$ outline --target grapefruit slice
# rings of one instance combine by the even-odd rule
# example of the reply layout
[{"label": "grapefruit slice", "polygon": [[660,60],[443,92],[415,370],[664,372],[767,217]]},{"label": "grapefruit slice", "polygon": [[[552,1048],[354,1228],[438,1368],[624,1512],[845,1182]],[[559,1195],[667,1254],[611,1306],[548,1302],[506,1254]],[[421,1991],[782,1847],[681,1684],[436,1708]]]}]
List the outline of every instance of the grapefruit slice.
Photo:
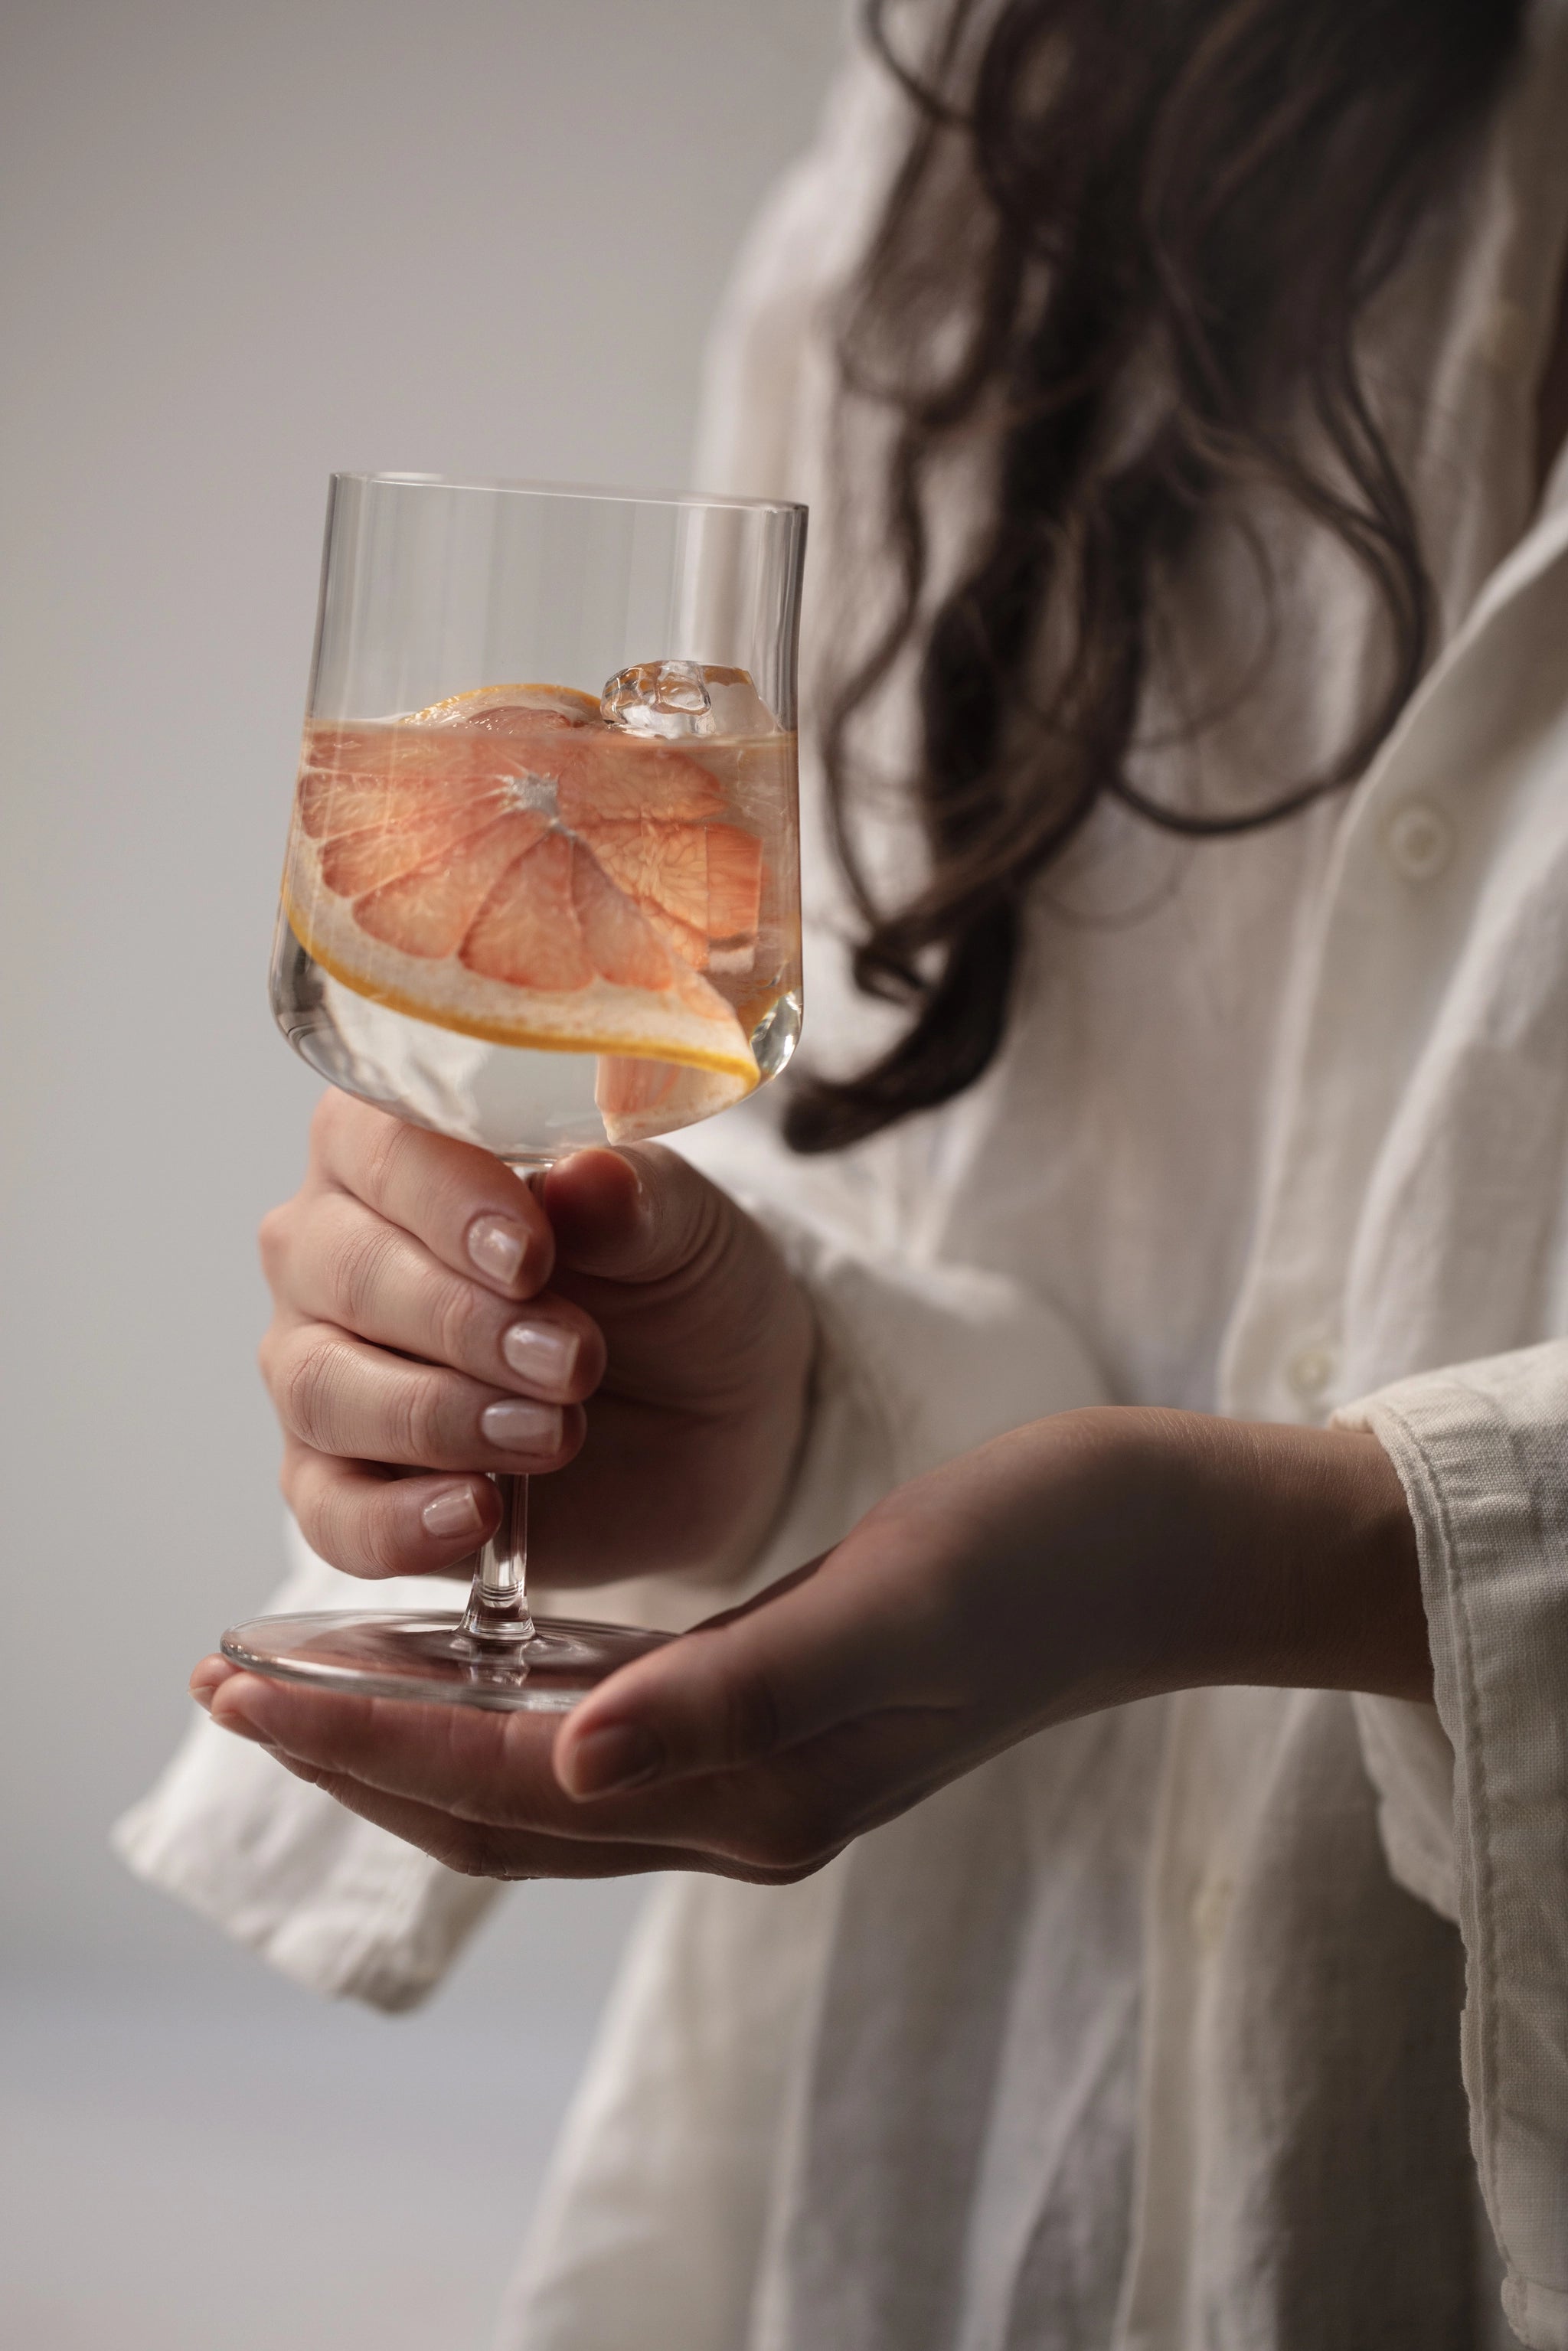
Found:
[{"label": "grapefruit slice", "polygon": [[566,688],[506,684],[459,696],[396,720],[309,730],[285,881],[285,908],[298,940],[329,974],[360,994],[424,1020],[491,1041],[600,1056],[596,1095],[612,1141],[666,1132],[739,1099],[759,1081],[748,1039],[731,1006],[702,974],[716,950],[755,936],[761,894],[761,843],[731,821],[721,786],[702,764],[663,745],[633,743],[601,721],[592,698]]},{"label": "grapefruit slice", "polygon": [[697,1067],[649,1059],[602,1055],[596,1067],[595,1102],[604,1119],[607,1135],[612,1143],[627,1143],[657,1137],[699,1121],[729,1106],[737,1098],[725,1075]]},{"label": "grapefruit slice", "polygon": [[487,731],[505,731],[512,715],[541,712],[556,716],[573,725],[598,721],[601,717],[599,699],[574,688],[536,684],[503,684],[471,690],[446,698],[406,716],[401,723],[430,726],[481,727]]}]

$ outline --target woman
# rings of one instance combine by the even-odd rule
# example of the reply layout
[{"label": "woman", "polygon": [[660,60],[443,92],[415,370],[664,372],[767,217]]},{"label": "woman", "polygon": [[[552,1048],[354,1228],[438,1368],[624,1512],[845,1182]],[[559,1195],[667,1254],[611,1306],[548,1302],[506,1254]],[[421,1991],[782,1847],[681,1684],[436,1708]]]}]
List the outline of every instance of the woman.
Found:
[{"label": "woman", "polygon": [[[677,1869],[645,1922],[520,2276],[505,2340],[555,2351],[632,2342],[701,2350],[1483,2346],[1517,2338],[1568,2346],[1568,1715],[1567,1197],[1568,568],[1567,10],[1486,0],[998,0],[945,11],[915,72],[888,66],[920,27],[886,22],[753,243],[718,359],[714,450],[727,486],[812,498],[826,836],[810,841],[812,1066],[774,1134],[763,1105],[674,1153],[584,1154],[532,1196],[484,1156],[329,1098],[304,1188],[263,1237],[277,1311],[263,1362],[286,1430],[286,1492],[316,1553],[361,1576],[451,1570],[489,1524],[486,1468],[537,1469],[542,1570],[662,1620],[741,1611],[606,1685],[565,1724],[371,1708],[201,1667],[193,1686],[215,1721],[284,1761],[205,1736],[123,1834],[131,1856],[312,1980],[396,2004],[427,1985],[479,1907],[471,1877]],[[477,1416],[502,1396],[532,1399],[528,1444],[498,1452]]]}]

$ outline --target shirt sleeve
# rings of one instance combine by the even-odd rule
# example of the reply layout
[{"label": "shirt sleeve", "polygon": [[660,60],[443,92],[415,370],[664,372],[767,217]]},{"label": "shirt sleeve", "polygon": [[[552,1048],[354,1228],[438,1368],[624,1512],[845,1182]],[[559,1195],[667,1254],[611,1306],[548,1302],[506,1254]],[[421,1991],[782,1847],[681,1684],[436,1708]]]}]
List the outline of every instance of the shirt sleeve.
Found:
[{"label": "shirt sleeve", "polygon": [[832,1545],[886,1492],[993,1437],[1050,1414],[1107,1400],[1103,1376],[1070,1325],[1051,1303],[1010,1279],[956,1263],[911,1268],[762,1212],[813,1301],[820,1335],[814,1401],[800,1467],[789,1501],[749,1581],[758,1589]]},{"label": "shirt sleeve", "polygon": [[[198,1719],[152,1790],[118,1822],[110,1835],[115,1850],[135,1875],[190,1906],[288,1977],[326,1996],[351,1996],[391,2012],[413,2007],[439,1982],[500,1887],[490,1882],[462,1876],[339,1805],[322,1791],[294,1778],[260,1748]],[[378,1606],[420,1608],[451,1604],[452,1584],[422,1578],[391,1579],[370,1587],[334,1570],[308,1550],[291,1519],[287,1528],[294,1569],[269,1604],[277,1613],[362,1605],[370,1590]]]},{"label": "shirt sleeve", "polygon": [[[1555,2351],[1568,2345],[1568,1341],[1555,1342],[1396,1384],[1335,1416],[1378,1436],[1400,1475],[1416,1525],[1435,1671],[1436,1713],[1451,1758],[1450,1887],[1468,1956],[1462,2060],[1483,2195],[1509,2273],[1503,2298],[1511,2322],[1527,2344]],[[1424,1869],[1442,1882],[1441,1765],[1423,1708],[1393,1711],[1372,1701],[1362,1723],[1395,1873],[1417,1892]]]}]

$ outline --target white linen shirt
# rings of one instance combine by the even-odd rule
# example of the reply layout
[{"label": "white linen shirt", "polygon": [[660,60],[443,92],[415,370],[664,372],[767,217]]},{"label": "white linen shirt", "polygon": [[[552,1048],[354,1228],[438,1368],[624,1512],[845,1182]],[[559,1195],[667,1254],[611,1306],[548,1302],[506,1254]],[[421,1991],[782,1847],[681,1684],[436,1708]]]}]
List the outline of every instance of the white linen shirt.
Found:
[{"label": "white linen shirt", "polygon": [[[1419,511],[1444,617],[1441,656],[1355,791],[1286,826],[1193,847],[1103,811],[1034,910],[1024,999],[998,1063],[961,1102],[830,1163],[787,1160],[760,1104],[685,1144],[772,1225],[815,1297],[824,1343],[811,1431],[791,1501],[752,1584],[821,1550],[891,1484],[1050,1410],[1107,1399],[1372,1427],[1393,1455],[1415,1515],[1436,1673],[1436,1708],[1310,1692],[1207,1690],[1052,1729],[969,1774],[789,1890],[672,1879],[651,1902],[547,2189],[500,2339],[519,2351],[1363,2351],[1503,2344],[1494,2233],[1511,2327],[1539,2351],[1568,2350],[1568,463],[1531,517],[1530,421],[1568,222],[1568,5],[1537,0],[1524,72],[1367,330],[1385,418]],[[117,1836],[127,1859],[309,1984],[399,2007],[434,1982],[489,1898],[204,1724]],[[900,131],[899,104],[860,62],[749,245],[715,354],[709,481],[729,490],[811,496],[818,582],[835,559],[821,473],[829,381],[823,305],[855,255]],[[1155,779],[1218,808],[1312,765],[1370,692],[1366,592],[1333,554],[1302,540],[1286,569],[1288,664],[1263,700]],[[807,802],[808,1036],[820,1061],[863,1055],[876,1025],[843,980],[841,903]],[[1249,591],[1220,532],[1192,562],[1180,621],[1189,669],[1234,641]],[[597,1596],[601,1613],[689,1623],[710,1600],[630,1585]],[[305,1556],[285,1604],[335,1604],[342,1581]]]}]

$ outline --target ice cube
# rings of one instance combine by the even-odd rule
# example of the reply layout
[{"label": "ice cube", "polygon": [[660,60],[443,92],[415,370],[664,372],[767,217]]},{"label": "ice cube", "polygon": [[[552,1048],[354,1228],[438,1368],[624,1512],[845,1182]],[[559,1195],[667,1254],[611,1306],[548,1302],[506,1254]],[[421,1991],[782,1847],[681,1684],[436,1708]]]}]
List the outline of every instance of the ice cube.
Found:
[{"label": "ice cube", "polygon": [[737,668],[701,664],[683,658],[631,666],[611,680],[603,690],[600,707],[606,721],[643,735],[669,739],[697,737],[749,737],[779,733],[778,722],[758,694],[748,672]]},{"label": "ice cube", "polygon": [[745,737],[779,733],[776,717],[759,695],[749,673],[742,669],[711,666],[705,668],[704,675],[717,735],[727,737]]},{"label": "ice cube", "polygon": [[603,688],[600,709],[605,721],[640,735],[669,739],[712,736],[718,731],[702,665],[689,660],[673,659],[633,665],[619,673]]}]

